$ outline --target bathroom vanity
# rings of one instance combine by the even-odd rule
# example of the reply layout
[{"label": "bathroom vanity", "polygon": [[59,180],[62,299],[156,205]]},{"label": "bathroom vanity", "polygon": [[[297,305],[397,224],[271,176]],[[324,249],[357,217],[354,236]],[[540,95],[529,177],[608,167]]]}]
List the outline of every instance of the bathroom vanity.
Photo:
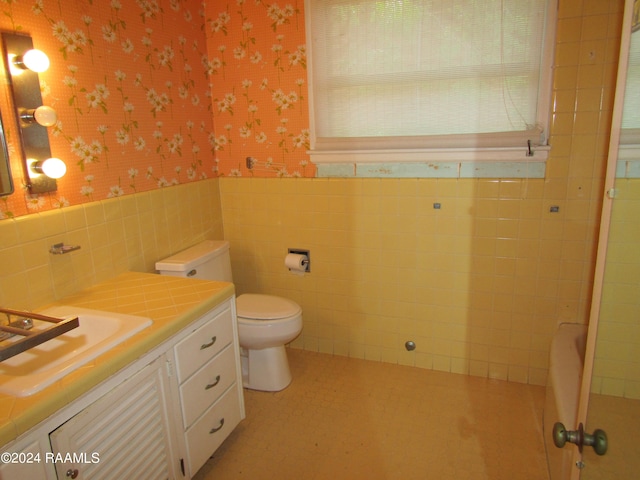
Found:
[{"label": "bathroom vanity", "polygon": [[120,345],[52,385],[29,397],[0,396],[0,404],[11,406],[5,418],[0,419],[0,435],[3,445],[0,460],[0,479],[39,478],[45,479],[76,478],[191,478],[245,416],[239,355],[233,284],[167,277],[157,275],[129,273],[64,300],[61,304],[104,309],[108,308],[152,318],[153,324]]}]

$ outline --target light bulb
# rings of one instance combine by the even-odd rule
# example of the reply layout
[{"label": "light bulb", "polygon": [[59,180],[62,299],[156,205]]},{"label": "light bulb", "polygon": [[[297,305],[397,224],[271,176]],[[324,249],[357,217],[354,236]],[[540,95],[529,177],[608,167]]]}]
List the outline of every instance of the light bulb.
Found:
[{"label": "light bulb", "polygon": [[43,126],[47,127],[55,125],[57,118],[57,114],[55,110],[51,107],[43,105],[37,108],[34,113],[34,117],[37,123]]},{"label": "light bulb", "polygon": [[47,106],[41,106],[35,109],[23,110],[20,114],[20,119],[24,122],[29,124],[35,122],[45,127],[49,127],[55,125],[57,118],[57,114],[55,110],[51,107]]},{"label": "light bulb", "polygon": [[30,158],[26,160],[29,167],[29,175],[33,178],[43,174],[51,178],[57,179],[65,175],[66,171],[66,164],[59,158],[52,157],[42,161]]},{"label": "light bulb", "polygon": [[25,67],[33,71],[38,73],[46,71],[49,68],[50,62],[46,54],[39,50],[35,49],[31,49],[26,52],[20,57],[16,57],[15,61],[24,64]]},{"label": "light bulb", "polygon": [[60,178],[65,175],[66,171],[66,164],[59,158],[52,157],[43,161],[40,167],[43,173],[49,177],[55,179]]}]

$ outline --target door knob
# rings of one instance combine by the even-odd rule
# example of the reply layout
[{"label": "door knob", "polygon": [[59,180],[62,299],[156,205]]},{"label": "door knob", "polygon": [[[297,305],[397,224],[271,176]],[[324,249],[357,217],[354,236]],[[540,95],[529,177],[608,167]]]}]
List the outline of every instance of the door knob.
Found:
[{"label": "door knob", "polygon": [[582,453],[582,446],[591,446],[597,455],[603,455],[606,453],[608,445],[607,435],[602,429],[596,429],[592,435],[584,432],[583,423],[579,424],[578,430],[571,431],[567,431],[562,423],[558,422],[554,424],[553,431],[553,439],[556,447],[561,448],[568,442],[571,443],[576,444]]}]

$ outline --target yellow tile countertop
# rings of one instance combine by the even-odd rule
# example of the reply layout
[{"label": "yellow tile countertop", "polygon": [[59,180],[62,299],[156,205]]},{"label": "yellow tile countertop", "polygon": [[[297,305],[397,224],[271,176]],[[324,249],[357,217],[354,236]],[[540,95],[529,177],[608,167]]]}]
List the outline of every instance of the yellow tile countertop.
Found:
[{"label": "yellow tile countertop", "polygon": [[58,305],[72,305],[77,307],[150,317],[153,324],[50,386],[30,396],[21,398],[0,393],[0,445],[5,445],[36,425],[163,342],[233,295],[235,291],[233,283],[191,279],[153,274],[128,272],[42,308]]}]

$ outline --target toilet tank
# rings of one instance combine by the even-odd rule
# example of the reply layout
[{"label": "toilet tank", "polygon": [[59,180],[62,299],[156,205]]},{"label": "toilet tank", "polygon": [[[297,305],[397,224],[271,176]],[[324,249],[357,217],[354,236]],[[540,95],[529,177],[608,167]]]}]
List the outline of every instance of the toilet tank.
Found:
[{"label": "toilet tank", "polygon": [[160,274],[165,275],[232,282],[232,276],[229,251],[229,241],[215,241],[207,240],[195,245],[169,257],[159,261],[155,265],[156,269]]}]

